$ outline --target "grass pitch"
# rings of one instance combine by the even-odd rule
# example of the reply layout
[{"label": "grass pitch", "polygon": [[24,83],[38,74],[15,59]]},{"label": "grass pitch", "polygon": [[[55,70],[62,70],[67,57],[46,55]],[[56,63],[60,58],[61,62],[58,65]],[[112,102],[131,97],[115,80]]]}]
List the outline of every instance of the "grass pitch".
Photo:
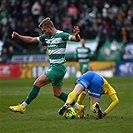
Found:
[{"label": "grass pitch", "polygon": [[[89,109],[89,101],[87,95],[83,102],[86,106],[85,114],[88,116],[84,119],[77,118],[73,119],[66,119],[63,117],[58,115],[58,110],[64,103],[60,100],[53,96],[52,92],[51,85],[49,85],[42,87],[38,96],[27,108],[26,112],[23,114],[11,112],[8,107],[11,105],[16,105],[24,100],[31,89],[34,79],[0,79],[0,133],[49,133],[53,132],[58,133],[88,133],[104,133],[102,132],[111,133],[133,133],[133,111],[132,113],[133,105],[133,78],[129,77],[116,77],[112,78],[108,78],[109,83],[116,89],[118,96],[120,102],[117,107],[104,118],[96,121],[95,115]],[[75,78],[71,78],[64,80],[63,90],[68,93],[73,89],[74,84],[76,80]],[[101,99],[101,107],[103,110],[110,104],[110,99],[104,94]]]}]

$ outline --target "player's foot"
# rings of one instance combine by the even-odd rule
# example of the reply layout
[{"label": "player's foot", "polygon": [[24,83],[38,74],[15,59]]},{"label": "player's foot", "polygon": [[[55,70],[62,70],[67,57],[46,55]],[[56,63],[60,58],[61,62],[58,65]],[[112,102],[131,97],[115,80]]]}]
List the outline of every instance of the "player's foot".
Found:
[{"label": "player's foot", "polygon": [[103,115],[102,111],[99,105],[99,103],[96,103],[95,107],[96,109],[97,114],[98,112],[98,118],[101,119],[102,119]]},{"label": "player's foot", "polygon": [[14,112],[19,112],[23,114],[25,112],[26,108],[23,108],[21,104],[20,104],[16,106],[10,106],[9,109]]},{"label": "player's foot", "polygon": [[58,111],[59,115],[63,115],[64,113],[70,105],[69,103],[65,103]]},{"label": "player's foot", "polygon": [[78,117],[80,118],[84,118],[85,117],[84,112],[84,111],[86,107],[83,105],[78,105]]}]

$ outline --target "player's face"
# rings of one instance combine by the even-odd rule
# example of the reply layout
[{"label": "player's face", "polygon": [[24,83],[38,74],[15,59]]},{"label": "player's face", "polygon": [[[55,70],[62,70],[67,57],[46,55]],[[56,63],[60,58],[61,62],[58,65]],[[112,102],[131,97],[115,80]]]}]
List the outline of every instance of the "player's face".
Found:
[{"label": "player's face", "polygon": [[45,28],[43,25],[41,28],[42,32],[48,36],[49,36],[53,35],[51,33],[51,28]]}]

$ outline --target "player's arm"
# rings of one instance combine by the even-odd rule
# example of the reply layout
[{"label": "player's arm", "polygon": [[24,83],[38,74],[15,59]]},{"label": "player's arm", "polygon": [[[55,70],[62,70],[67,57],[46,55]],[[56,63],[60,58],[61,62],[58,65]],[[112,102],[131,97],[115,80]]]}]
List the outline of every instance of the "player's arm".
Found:
[{"label": "player's arm", "polygon": [[103,116],[107,115],[107,114],[113,110],[119,102],[118,98],[116,94],[116,93],[113,94],[108,96],[110,97],[112,101],[110,105],[108,107],[103,113]]},{"label": "player's arm", "polygon": [[71,41],[75,41],[79,42],[80,40],[81,39],[79,34],[80,30],[78,26],[74,26],[73,32],[74,30],[74,35],[70,37],[72,38],[70,39]]},{"label": "player's arm", "polygon": [[25,42],[30,43],[37,43],[38,42],[37,37],[24,36],[17,33],[18,32],[13,32],[12,34],[12,38],[16,38]]}]

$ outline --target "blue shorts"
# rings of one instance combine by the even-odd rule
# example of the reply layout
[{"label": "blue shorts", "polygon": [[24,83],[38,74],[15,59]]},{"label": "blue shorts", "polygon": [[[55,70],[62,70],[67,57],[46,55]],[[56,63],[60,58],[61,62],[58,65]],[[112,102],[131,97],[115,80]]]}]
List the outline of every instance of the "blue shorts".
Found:
[{"label": "blue shorts", "polygon": [[76,83],[77,84],[81,84],[85,90],[87,87],[89,89],[88,94],[88,95],[96,98],[100,98],[101,95],[103,90],[102,90],[104,82],[103,78],[99,75],[94,72],[90,71],[89,71],[85,73],[81,76],[79,78]]}]

